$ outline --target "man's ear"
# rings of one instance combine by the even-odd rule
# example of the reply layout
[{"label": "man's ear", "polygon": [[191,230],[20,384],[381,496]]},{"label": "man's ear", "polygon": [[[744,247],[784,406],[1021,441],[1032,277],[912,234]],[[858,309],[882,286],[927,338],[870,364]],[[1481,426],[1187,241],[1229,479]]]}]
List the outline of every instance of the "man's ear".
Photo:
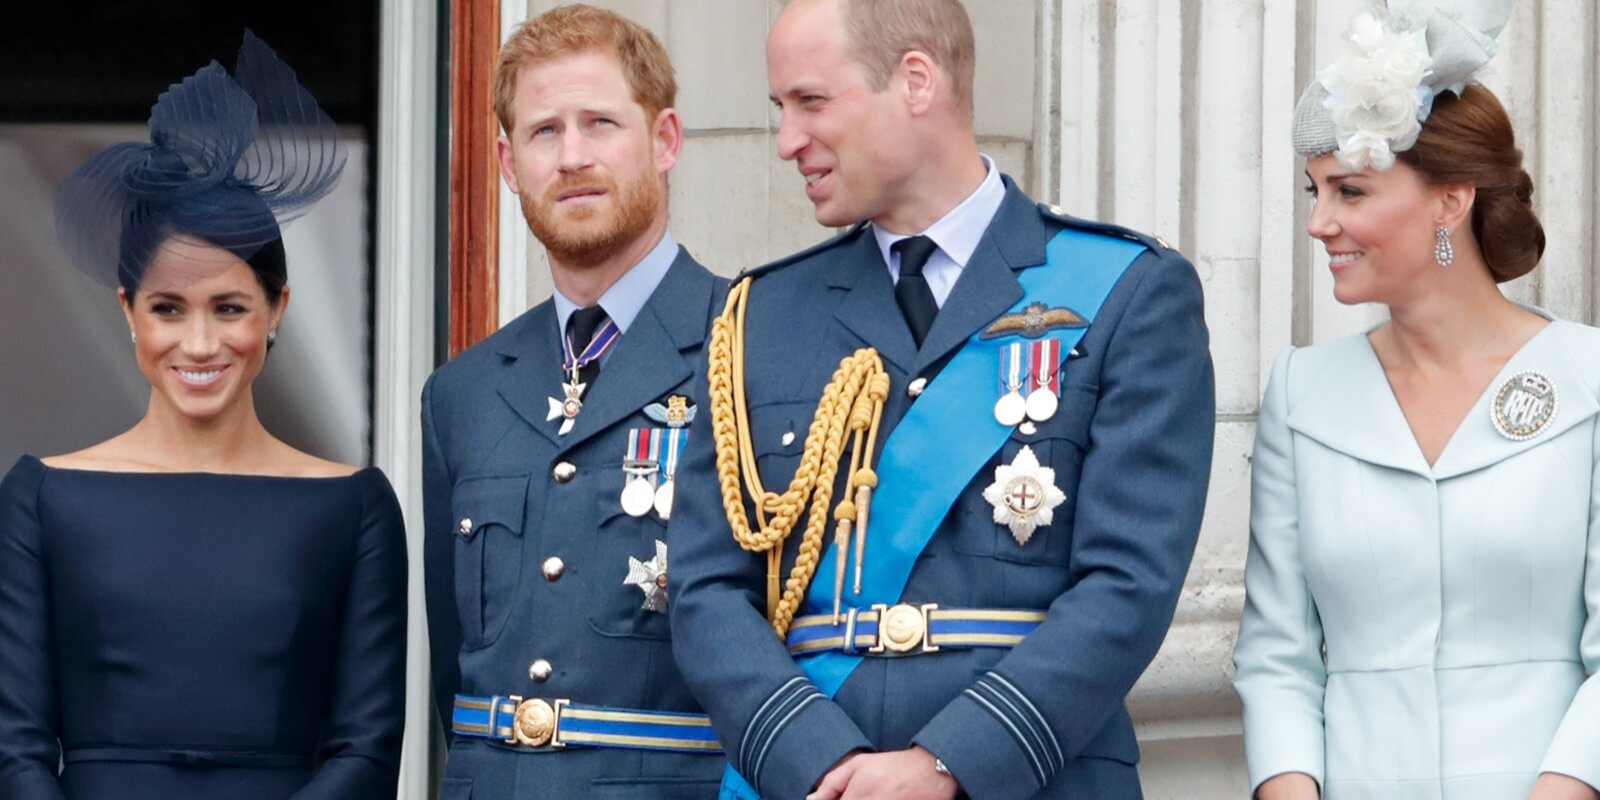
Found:
[{"label": "man's ear", "polygon": [[680,153],[683,141],[683,129],[681,119],[674,108],[665,108],[658,112],[652,124],[651,132],[656,170],[659,175],[665,175],[673,168]]},{"label": "man's ear", "polygon": [[520,195],[520,189],[517,179],[512,156],[511,144],[508,137],[503,134],[496,139],[496,158],[499,171],[503,179],[512,193]]},{"label": "man's ear", "polygon": [[925,113],[932,107],[940,92],[947,90],[946,76],[926,53],[913,49],[902,56],[897,73],[903,87],[907,108],[913,116],[920,116]]}]

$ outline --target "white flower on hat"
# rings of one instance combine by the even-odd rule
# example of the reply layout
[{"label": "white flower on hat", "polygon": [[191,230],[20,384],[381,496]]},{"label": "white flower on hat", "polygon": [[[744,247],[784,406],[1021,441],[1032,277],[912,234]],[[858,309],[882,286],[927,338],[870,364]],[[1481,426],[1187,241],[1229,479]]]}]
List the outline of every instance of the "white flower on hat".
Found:
[{"label": "white flower on hat", "polygon": [[1414,145],[1431,104],[1431,92],[1423,85],[1432,63],[1424,30],[1393,31],[1372,11],[1362,11],[1353,20],[1347,38],[1347,57],[1320,72],[1319,79],[1330,95],[1326,102],[1339,146],[1337,157],[1346,168],[1359,170],[1369,166],[1382,170],[1392,167],[1397,153]]}]

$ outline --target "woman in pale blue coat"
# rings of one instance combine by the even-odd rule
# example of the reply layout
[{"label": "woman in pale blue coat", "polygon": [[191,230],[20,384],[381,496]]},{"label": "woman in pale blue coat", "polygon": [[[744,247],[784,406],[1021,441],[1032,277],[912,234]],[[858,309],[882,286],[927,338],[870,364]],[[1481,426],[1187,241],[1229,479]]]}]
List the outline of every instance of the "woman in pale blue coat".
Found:
[{"label": "woman in pale blue coat", "polygon": [[1508,117],[1493,95],[1468,77],[1490,55],[1509,2],[1451,8],[1395,1],[1388,18],[1358,17],[1347,59],[1320,74],[1297,110],[1295,135],[1316,204],[1307,231],[1327,247],[1337,300],[1385,303],[1391,320],[1362,335],[1284,353],[1274,367],[1260,414],[1255,454],[1246,605],[1235,656],[1252,790],[1263,800],[1568,800],[1600,799],[1600,442],[1600,331],[1508,302],[1496,286],[1533,270],[1545,245]]}]

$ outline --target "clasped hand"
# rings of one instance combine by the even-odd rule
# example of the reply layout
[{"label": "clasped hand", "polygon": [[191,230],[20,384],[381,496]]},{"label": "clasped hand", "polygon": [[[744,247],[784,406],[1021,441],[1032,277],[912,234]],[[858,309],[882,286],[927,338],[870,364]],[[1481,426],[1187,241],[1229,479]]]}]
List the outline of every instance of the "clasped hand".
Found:
[{"label": "clasped hand", "polygon": [[858,752],[847,756],[829,770],[806,800],[954,800],[960,787],[951,776],[937,772],[934,767],[934,756],[923,748],[915,746],[906,750],[880,753]]}]

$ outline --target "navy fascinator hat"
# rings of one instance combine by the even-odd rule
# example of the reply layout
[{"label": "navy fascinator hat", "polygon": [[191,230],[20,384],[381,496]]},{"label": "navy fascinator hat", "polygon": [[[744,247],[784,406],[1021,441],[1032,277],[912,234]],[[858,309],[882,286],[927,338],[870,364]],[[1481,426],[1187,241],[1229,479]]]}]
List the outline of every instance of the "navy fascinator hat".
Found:
[{"label": "navy fascinator hat", "polygon": [[158,97],[148,122],[150,142],[116,144],[94,155],[70,174],[61,187],[55,209],[58,237],[73,263],[100,283],[134,290],[159,246],[175,236],[194,237],[249,261],[270,247],[281,255],[280,226],[303,213],[335,186],[346,160],[334,124],[276,53],[247,29],[232,76],[215,60]]}]

